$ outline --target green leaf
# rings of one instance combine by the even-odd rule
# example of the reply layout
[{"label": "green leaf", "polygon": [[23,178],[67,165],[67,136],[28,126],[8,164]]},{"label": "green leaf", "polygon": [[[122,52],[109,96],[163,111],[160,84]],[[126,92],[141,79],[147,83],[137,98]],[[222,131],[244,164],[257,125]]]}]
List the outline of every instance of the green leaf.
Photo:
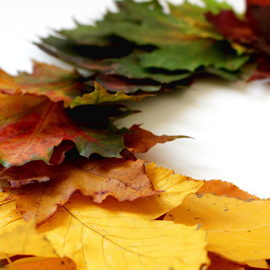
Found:
[{"label": "green leaf", "polygon": [[212,66],[219,69],[224,69],[234,71],[240,68],[249,58],[247,55],[239,56],[230,48],[228,43],[222,42],[217,42],[213,40],[207,39],[199,39],[192,41],[186,41],[174,46],[169,46],[165,48],[158,49],[148,54],[143,54],[140,58],[141,65],[145,68],[161,68],[173,71],[176,70],[185,70],[193,72],[194,71],[201,66]]}]

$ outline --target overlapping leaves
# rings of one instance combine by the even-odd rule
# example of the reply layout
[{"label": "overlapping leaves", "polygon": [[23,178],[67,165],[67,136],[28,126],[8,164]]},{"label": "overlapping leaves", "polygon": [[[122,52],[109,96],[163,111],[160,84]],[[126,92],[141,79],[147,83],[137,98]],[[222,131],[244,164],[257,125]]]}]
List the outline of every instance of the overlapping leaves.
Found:
[{"label": "overlapping leaves", "polygon": [[[247,55],[237,53],[231,44],[224,39],[206,19],[204,15],[207,9],[185,3],[179,6],[170,5],[170,14],[165,14],[161,5],[156,1],[137,3],[131,0],[116,1],[118,13],[107,13],[103,20],[96,22],[94,26],[77,24],[77,28],[70,30],[60,30],[57,35],[42,39],[42,43],[37,45],[46,52],[63,60],[96,73],[95,80],[108,89],[116,91],[122,89],[123,84],[129,79],[129,88],[126,88],[126,92],[134,92],[138,90],[149,91],[157,91],[163,88],[174,88],[176,80],[178,85],[190,83],[186,79],[201,73],[210,73],[232,80],[237,78],[237,71],[248,59]],[[221,9],[225,5],[215,3],[214,11]],[[205,1],[208,7],[212,6],[213,2]]]},{"label": "overlapping leaves", "polygon": [[[263,15],[268,15],[270,4],[268,0],[248,0],[246,13],[243,18],[235,15],[228,5],[210,0],[204,0],[204,9],[187,3],[177,6],[169,4],[170,14],[165,14],[157,1],[138,3],[131,0],[117,1],[118,13],[107,13],[104,19],[91,26],[78,24],[76,29],[59,31],[56,36],[45,38],[39,47],[54,56],[90,71],[88,78],[76,72],[34,62],[33,74],[21,73],[14,77],[0,70],[0,178],[10,183],[10,188],[4,188],[0,196],[0,267],[9,263],[12,269],[76,269],[225,269],[229,270],[260,269],[269,269],[270,248],[269,233],[269,200],[262,200],[241,190],[232,184],[220,181],[198,181],[163,168],[157,168],[153,162],[145,166],[145,161],[136,159],[133,153],[145,153],[157,143],[162,143],[186,136],[157,136],[135,125],[130,128],[117,129],[113,124],[113,120],[137,112],[117,103],[128,100],[137,101],[153,92],[189,83],[189,79],[199,74],[207,73],[230,79],[235,79],[241,66],[254,54],[259,62],[259,69],[251,79],[269,76],[269,53],[268,22]],[[141,89],[145,94],[135,93]],[[226,19],[230,24],[223,24]]]}]

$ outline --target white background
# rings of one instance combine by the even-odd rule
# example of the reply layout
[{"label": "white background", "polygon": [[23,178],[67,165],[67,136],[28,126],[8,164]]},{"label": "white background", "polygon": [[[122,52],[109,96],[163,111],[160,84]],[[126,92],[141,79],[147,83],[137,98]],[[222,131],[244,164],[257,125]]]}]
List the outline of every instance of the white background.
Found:
[{"label": "white background", "polygon": [[[269,118],[270,114],[270,86],[265,82],[259,82],[245,83],[246,76],[243,76],[243,80],[236,83],[226,82],[218,79],[198,81],[189,88],[175,93],[163,94],[153,98],[148,98],[139,103],[129,103],[130,107],[141,110],[142,113],[128,117],[121,124],[129,127],[136,123],[158,135],[166,134],[171,135],[187,135],[196,139],[181,139],[161,145],[156,146],[146,154],[139,156],[150,161],[156,161],[157,165],[174,170],[179,173],[198,179],[219,179],[232,182],[241,188],[262,198],[270,198],[270,168],[269,164],[270,140]],[[107,9],[116,10],[112,0],[48,0],[44,1],[30,0],[10,0],[1,2],[0,13],[0,67],[12,75],[16,75],[17,71],[24,71],[31,72],[32,68],[31,59],[64,67],[69,67],[42,52],[33,45],[32,41],[38,41],[40,37],[46,37],[49,33],[53,33],[52,29],[70,28],[74,26],[74,19],[82,23],[89,23],[101,18]],[[244,11],[244,0],[234,0],[232,4],[237,11]],[[174,0],[174,4],[182,2]]]}]

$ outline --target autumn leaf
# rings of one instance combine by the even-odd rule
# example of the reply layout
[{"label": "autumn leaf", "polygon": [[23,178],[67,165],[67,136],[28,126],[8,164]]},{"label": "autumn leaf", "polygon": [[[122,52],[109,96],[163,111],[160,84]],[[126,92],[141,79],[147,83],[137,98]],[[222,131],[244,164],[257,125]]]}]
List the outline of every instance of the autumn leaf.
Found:
[{"label": "autumn leaf", "polygon": [[105,103],[119,102],[127,100],[132,101],[139,101],[143,98],[150,95],[128,95],[124,94],[125,90],[119,91],[117,93],[113,94],[108,93],[103,87],[96,83],[95,84],[95,89],[92,93],[85,94],[81,97],[82,96],[78,96],[70,103],[70,107],[73,108],[77,106],[84,105],[92,105],[96,104]]},{"label": "autumn leaf", "polygon": [[124,135],[124,143],[127,148],[131,148],[134,152],[139,153],[145,153],[155,145],[158,143],[163,143],[174,140],[178,138],[191,138],[187,136],[169,136],[165,135],[159,136],[155,135],[149,131],[140,128],[140,125],[133,125],[129,130],[134,132],[132,133],[128,133]]},{"label": "autumn leaf", "polygon": [[86,91],[83,91],[84,87],[83,81],[78,80],[83,77],[75,71],[70,71],[62,69],[52,65],[42,64],[34,61],[33,71],[32,75],[24,72],[19,73],[19,75],[15,77],[9,75],[2,70],[0,70],[0,91],[5,94],[14,95],[18,95],[28,93],[34,94],[38,96],[45,96],[49,97],[51,101],[55,102],[62,101],[67,105],[76,97],[81,95]]},{"label": "autumn leaf", "polygon": [[242,45],[255,53],[255,62],[259,65],[249,80],[261,79],[269,77],[270,64],[269,59],[270,50],[269,35],[270,34],[269,29],[270,26],[268,18],[270,14],[270,5],[269,1],[259,1],[247,0],[247,7],[244,16],[241,18],[231,10],[222,10],[217,15],[207,11],[206,16],[209,22],[213,24],[217,31],[227,39]]},{"label": "autumn leaf", "polygon": [[80,74],[75,71],[70,71],[59,68],[55,66],[39,63],[34,61],[33,73],[29,74],[22,72],[16,77],[11,76],[0,69],[0,93],[12,95],[33,94],[39,96],[46,96],[53,102],[63,101],[65,107],[69,107],[73,108],[82,105],[91,105],[95,104],[117,102],[126,100],[135,101],[139,101],[147,95],[127,95],[123,93],[126,91],[125,87],[119,88],[116,94],[107,92],[103,87],[96,83],[93,87],[89,84],[87,84],[87,79],[82,77]]},{"label": "autumn leaf", "polygon": [[[22,165],[33,160],[42,160],[48,164],[52,155],[54,147],[58,145],[64,140],[69,140],[74,142],[81,155],[87,157],[93,153],[98,153],[105,156],[112,157],[120,157],[119,153],[124,147],[122,136],[129,130],[125,129],[120,130],[115,127],[106,119],[106,115],[101,118],[90,115],[85,124],[76,122],[69,118],[66,112],[60,103],[53,103],[45,97],[38,97],[30,95],[18,96],[2,95],[0,97],[0,107],[2,113],[0,119],[0,134],[1,138],[0,153],[0,163],[7,168],[16,165]],[[91,124],[91,117],[95,122]],[[76,114],[77,111],[72,111]]]},{"label": "autumn leaf", "polygon": [[106,197],[110,195],[121,201],[127,200],[131,201],[141,197],[151,196],[157,193],[153,188],[152,184],[145,171],[144,165],[144,161],[140,160],[134,161],[130,160],[116,159],[100,159],[94,160],[80,159],[72,163],[66,162],[54,168],[48,168],[49,173],[54,173],[49,182],[32,185],[28,185],[19,189],[13,189],[3,188],[3,190],[8,192],[12,198],[16,199],[16,207],[22,214],[26,221],[36,218],[38,224],[41,224],[54,214],[58,206],[61,206],[68,202],[71,195],[78,190],[85,196],[90,196],[94,202],[101,203]]},{"label": "autumn leaf", "polygon": [[47,257],[58,257],[57,253],[51,244],[46,238],[45,235],[39,234],[36,231],[36,224],[34,220],[19,226],[9,231],[7,230],[4,232],[6,233],[0,232],[0,239],[1,245],[0,250],[0,254],[12,254],[29,255],[29,254],[38,256]]},{"label": "autumn leaf", "polygon": [[231,183],[225,181],[217,180],[211,180],[209,181],[205,181],[201,188],[196,192],[197,194],[212,193],[213,193],[219,196],[225,195],[229,197],[232,197],[237,198],[243,200],[254,199],[258,200],[259,199],[257,196],[249,194],[248,192],[242,190],[235,185]]},{"label": "autumn leaf", "polygon": [[207,250],[221,255],[230,260],[240,263],[250,260],[264,260],[270,258],[270,242],[268,238],[270,228],[269,223],[269,216],[270,200],[242,200],[235,198],[205,193],[202,195],[192,194],[187,196],[181,205],[166,214],[165,220],[173,220],[177,223],[193,226],[199,223],[201,224],[201,228],[207,231],[207,241],[208,243]]},{"label": "autumn leaf", "polygon": [[[56,167],[47,168],[52,175],[51,180],[45,183],[25,186],[19,189],[2,188],[9,195],[8,199],[12,198],[16,200],[16,206],[26,221],[36,218],[38,224],[41,224],[54,214],[58,206],[62,206],[67,203],[71,195],[77,190],[86,196],[90,196],[94,202],[101,203],[107,196],[111,195],[119,201],[133,201],[120,207],[127,210],[131,216],[135,214],[147,219],[154,219],[162,215],[180,204],[183,199],[186,195],[196,191],[203,185],[202,181],[194,181],[181,175],[173,174],[173,172],[162,168],[156,168],[154,164],[147,165],[145,173],[144,163],[141,159],[136,161],[116,159],[104,159],[92,160],[80,159],[72,163],[66,162]],[[117,202],[107,199],[108,205],[117,205]],[[161,193],[156,191],[165,191]]]},{"label": "autumn leaf", "polygon": [[206,269],[209,270],[218,270],[216,269],[223,270],[246,270],[246,264],[239,264],[228,260],[214,253],[210,252],[208,254],[209,258],[211,261],[210,266]]},{"label": "autumn leaf", "polygon": [[25,259],[17,260],[12,266],[11,264],[10,270],[30,270],[28,269],[35,270],[76,270],[77,268],[75,263],[69,258],[65,257],[63,258],[45,258],[47,259],[41,258],[37,258]]},{"label": "autumn leaf", "polygon": [[[201,265],[209,263],[205,249],[205,233],[197,228],[197,226],[192,227],[175,224],[173,222],[155,221],[148,221],[144,219],[125,216],[119,207],[103,207],[92,202],[89,198],[79,194],[74,194],[68,204],[64,207],[60,207],[54,216],[38,228],[38,231],[46,236],[58,253],[62,256],[67,256],[75,261],[78,269],[125,269],[128,267],[131,269],[152,269],[158,267],[161,269],[166,269],[174,267],[178,269],[188,269],[186,270],[200,269]],[[14,217],[13,222],[9,223],[1,217],[10,215],[15,209],[13,204],[13,208],[1,208],[0,216],[3,222],[0,226],[0,232],[4,232],[12,227],[17,227],[17,224],[26,223],[23,219],[18,216]],[[109,218],[110,224],[107,223]]]},{"label": "autumn leaf", "polygon": [[126,92],[133,93],[138,90],[155,92],[163,88],[174,88],[176,85],[167,85],[173,82],[186,85],[186,79],[196,74],[209,73],[231,80],[236,80],[239,69],[245,62],[249,60],[249,56],[243,54],[236,51],[234,46],[228,42],[223,40],[223,36],[218,33],[213,25],[207,21],[204,15],[207,9],[215,12],[227,6],[209,0],[205,1],[208,9],[200,7],[187,3],[178,6],[170,5],[170,14],[165,14],[161,5],[156,1],[138,3],[131,0],[117,1],[118,13],[107,13],[102,21],[98,21],[94,25],[83,25],[78,23],[75,29],[58,31],[57,35],[42,39],[42,43],[36,46],[53,56],[71,63],[76,66],[96,72],[96,79],[103,87],[114,90],[119,90],[121,85],[125,85],[129,78],[128,88]]}]

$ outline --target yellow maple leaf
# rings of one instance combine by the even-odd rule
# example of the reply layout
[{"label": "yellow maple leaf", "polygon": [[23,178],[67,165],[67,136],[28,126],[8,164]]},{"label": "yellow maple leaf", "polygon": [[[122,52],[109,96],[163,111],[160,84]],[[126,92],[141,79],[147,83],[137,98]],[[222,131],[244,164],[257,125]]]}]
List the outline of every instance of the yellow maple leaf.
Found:
[{"label": "yellow maple leaf", "polygon": [[[55,214],[38,228],[39,232],[45,235],[60,256],[67,256],[76,262],[78,269],[127,269],[127,265],[131,269],[152,269],[158,267],[163,270],[171,268],[191,270],[198,269],[203,265],[208,263],[205,238],[205,232],[198,230],[197,226],[190,227],[165,221],[150,221],[179,205],[186,195],[197,191],[204,182],[195,181],[181,175],[176,175],[173,171],[157,167],[152,163],[146,166],[146,170],[156,190],[164,190],[164,192],[147,198],[140,198],[132,202],[126,201],[120,202],[110,196],[100,204],[94,203],[90,198],[76,192],[67,204],[59,208]],[[16,209],[15,200],[3,201],[5,195],[0,203],[0,234],[17,226],[25,223],[21,215]]]},{"label": "yellow maple leaf", "polygon": [[16,225],[16,227],[11,230],[6,229],[5,231],[0,234],[0,256],[3,257],[3,254],[8,254],[8,256],[18,254],[23,255],[27,255],[32,254],[37,256],[50,257],[57,257],[56,253],[50,242],[45,238],[45,235],[37,233],[36,228],[36,223],[33,219],[29,223],[25,223],[21,225]]},{"label": "yellow maple leaf", "polygon": [[208,260],[206,250],[205,233],[197,228],[197,226],[190,227],[165,221],[148,221],[139,217],[122,216],[121,209],[114,206],[110,207],[96,204],[86,197],[76,192],[72,197],[69,203],[59,209],[53,217],[39,227],[38,230],[46,235],[61,256],[67,256],[71,258],[76,262],[78,269],[126,269],[173,269],[192,270],[199,269],[203,264],[207,264]]},{"label": "yellow maple leaf", "polygon": [[200,223],[202,228],[207,231],[207,242],[210,244],[206,247],[210,251],[221,255],[233,261],[241,263],[252,260],[262,260],[270,258],[270,200],[242,200],[225,196],[218,196],[207,193],[203,195],[190,194],[186,197],[181,205],[166,214],[165,220],[173,220],[177,223],[193,226]]}]

